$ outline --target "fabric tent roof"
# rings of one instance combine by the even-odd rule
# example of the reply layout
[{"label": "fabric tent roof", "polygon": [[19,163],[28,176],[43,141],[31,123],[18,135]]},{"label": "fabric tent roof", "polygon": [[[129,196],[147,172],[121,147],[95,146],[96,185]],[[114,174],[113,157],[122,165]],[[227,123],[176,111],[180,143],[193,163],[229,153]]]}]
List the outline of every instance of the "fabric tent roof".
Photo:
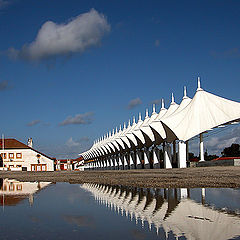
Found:
[{"label": "fabric tent roof", "polygon": [[217,127],[221,125],[240,120],[240,103],[229,100],[215,95],[200,89],[200,83],[195,95],[190,103],[183,109],[174,113],[168,117],[161,120],[165,129],[168,141],[172,141],[176,139],[186,141],[197,135],[213,128]]},{"label": "fabric tent roof", "polygon": [[169,116],[175,112],[179,106],[177,103],[175,103],[173,95],[172,96],[172,101],[169,108],[166,110],[163,105],[156,119],[150,123],[150,127],[159,135],[157,137],[155,134],[155,140],[157,144],[159,144],[164,141],[164,140],[166,137],[165,131],[162,125],[162,124],[161,120],[168,116]]}]

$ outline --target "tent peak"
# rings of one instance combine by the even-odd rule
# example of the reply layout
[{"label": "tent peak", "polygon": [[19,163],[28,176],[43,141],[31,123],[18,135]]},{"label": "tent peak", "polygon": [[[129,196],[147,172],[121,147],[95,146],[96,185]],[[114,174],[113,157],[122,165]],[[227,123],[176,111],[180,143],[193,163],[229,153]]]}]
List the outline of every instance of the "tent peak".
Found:
[{"label": "tent peak", "polygon": [[133,116],[133,124],[135,124],[135,116]]},{"label": "tent peak", "polygon": [[172,96],[171,99],[172,97],[171,105],[175,105],[176,103],[175,104],[174,94],[172,92]]},{"label": "tent peak", "polygon": [[184,99],[188,98],[187,93],[187,89],[185,85],[184,87],[184,94],[183,99]]},{"label": "tent peak", "polygon": [[200,77],[198,77],[198,86],[197,91],[199,91],[203,90],[201,87]]},{"label": "tent peak", "polygon": [[141,121],[141,112],[139,112],[139,121]]},{"label": "tent peak", "polygon": [[164,109],[165,109],[164,103],[164,99],[162,99],[162,103],[161,110]]},{"label": "tent peak", "polygon": [[148,118],[149,117],[148,113],[148,109],[146,107],[146,114],[145,118]]},{"label": "tent peak", "polygon": [[155,108],[155,104],[153,104],[153,113],[155,113],[156,112]]}]

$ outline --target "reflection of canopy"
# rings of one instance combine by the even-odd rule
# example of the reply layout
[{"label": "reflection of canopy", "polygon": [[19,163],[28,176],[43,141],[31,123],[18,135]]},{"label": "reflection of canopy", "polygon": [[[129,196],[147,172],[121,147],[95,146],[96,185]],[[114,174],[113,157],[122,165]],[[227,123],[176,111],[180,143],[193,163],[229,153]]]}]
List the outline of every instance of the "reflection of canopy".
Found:
[{"label": "reflection of canopy", "polygon": [[[167,232],[172,231],[177,237],[184,236],[188,239],[215,239],[219,240],[224,239],[230,239],[240,235],[240,220],[239,216],[235,216],[207,207],[192,200],[186,198],[184,193],[184,199],[178,199],[175,191],[174,195],[171,189],[167,190],[165,198],[164,200],[162,196],[155,193],[155,197],[150,193],[146,196],[138,192],[135,194],[126,194],[127,190],[126,188],[105,186],[94,184],[83,184],[82,187],[92,193],[97,201],[112,209],[112,205],[116,211],[116,209],[121,210],[122,214],[124,210],[127,216],[129,212],[131,217],[134,216],[137,224],[139,218],[140,220],[149,222],[149,229],[153,223],[157,231],[161,227]],[[180,189],[180,193],[185,192],[186,189]]]},{"label": "reflection of canopy", "polygon": [[199,87],[195,95],[191,102],[183,109],[180,112],[174,113],[170,116],[161,120],[166,131],[168,142],[177,139],[186,141],[195,136],[206,131],[221,125],[229,123],[233,121],[238,121],[240,118],[240,103],[225,99],[212,94],[207,92],[203,90]]},{"label": "reflection of canopy", "polygon": [[197,203],[190,199],[183,199],[179,204],[175,211],[164,221],[163,226],[166,231],[168,229],[173,231],[175,235],[180,236],[184,234],[187,239],[214,239],[221,240],[230,239],[240,234],[240,229],[239,227],[240,221],[239,217],[235,217],[209,208]]}]

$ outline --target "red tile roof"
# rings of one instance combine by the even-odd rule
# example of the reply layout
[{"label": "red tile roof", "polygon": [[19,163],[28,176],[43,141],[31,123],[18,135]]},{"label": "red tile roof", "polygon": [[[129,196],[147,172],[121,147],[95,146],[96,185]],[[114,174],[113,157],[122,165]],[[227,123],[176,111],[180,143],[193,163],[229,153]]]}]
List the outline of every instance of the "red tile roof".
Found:
[{"label": "red tile roof", "polygon": [[[0,139],[0,149],[3,149],[3,144],[4,146],[4,149],[27,149],[31,147],[29,147],[25,144],[22,143],[15,139]],[[3,143],[4,140],[4,144]]]},{"label": "red tile roof", "polygon": [[32,148],[31,148],[25,144],[15,139],[0,139],[0,148],[2,151],[3,147],[3,140],[4,142],[4,149],[31,149],[37,153],[38,153],[52,160],[54,160],[54,159]]}]

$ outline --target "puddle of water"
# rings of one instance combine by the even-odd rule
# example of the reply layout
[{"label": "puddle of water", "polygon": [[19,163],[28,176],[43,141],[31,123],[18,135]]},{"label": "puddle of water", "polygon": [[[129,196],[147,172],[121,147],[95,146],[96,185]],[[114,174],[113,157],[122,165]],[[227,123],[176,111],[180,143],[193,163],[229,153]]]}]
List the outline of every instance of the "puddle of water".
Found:
[{"label": "puddle of water", "polygon": [[31,182],[19,182],[15,180],[0,180],[0,195],[1,199],[0,218],[1,224],[0,239],[102,239],[205,239],[217,240],[226,239],[240,239],[240,189],[146,189],[131,187],[101,185],[95,184],[80,184],[57,183],[58,184]]}]

